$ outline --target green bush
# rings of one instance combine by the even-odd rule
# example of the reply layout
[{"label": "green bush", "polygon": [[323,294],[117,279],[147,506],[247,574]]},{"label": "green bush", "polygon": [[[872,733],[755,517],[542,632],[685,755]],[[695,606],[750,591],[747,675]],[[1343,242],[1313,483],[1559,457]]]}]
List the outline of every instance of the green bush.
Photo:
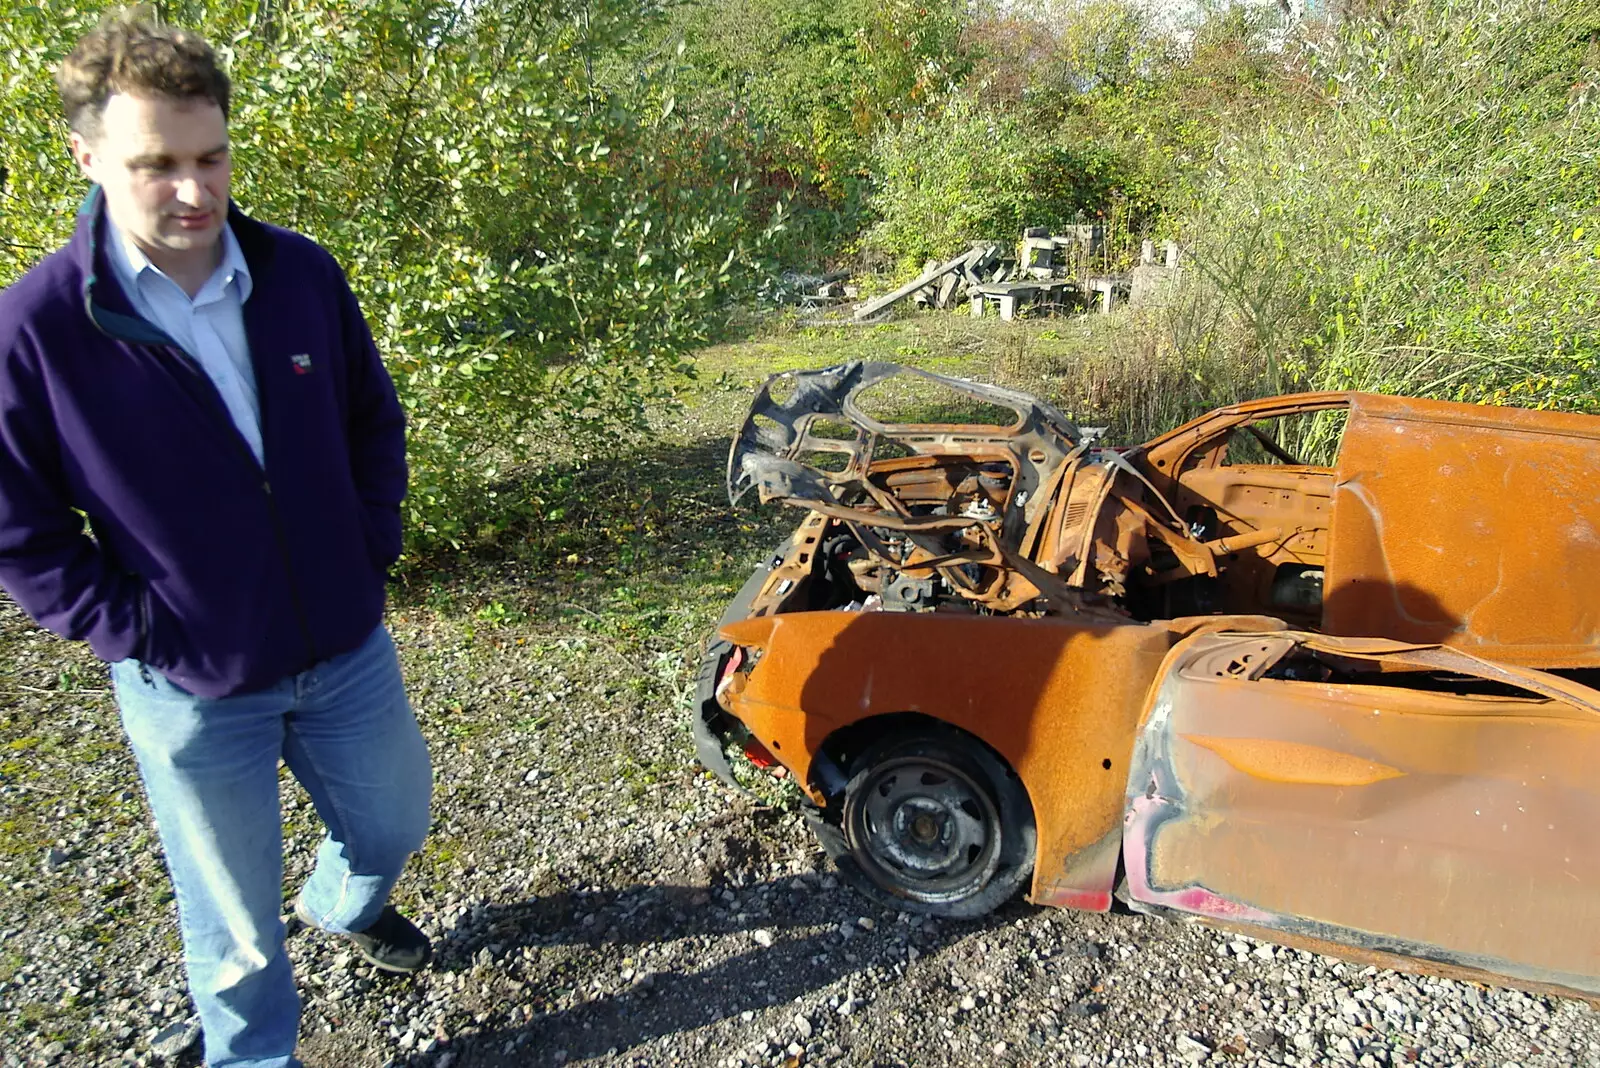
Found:
[{"label": "green bush", "polygon": [[1292,109],[1300,95],[1278,45],[1283,32],[1277,12],[1230,4],[1200,8],[1184,34],[1154,18],[1152,6],[1127,0],[1092,0],[1041,16],[1020,15],[1015,7],[974,22],[972,47],[981,56],[969,81],[969,91],[993,110],[1016,116],[1021,127],[1042,143],[1074,146],[1076,152],[1112,161],[1115,184],[1103,191],[1111,261],[1123,265],[1132,259],[1143,236],[1172,231],[1172,217],[1187,205],[1222,141],[1235,131],[1255,129],[1266,116]]},{"label": "green bush", "polygon": [[700,128],[719,131],[742,145],[769,189],[782,189],[784,196],[841,214],[854,224],[871,143],[878,132],[943,95],[967,70],[967,57],[960,38],[966,19],[963,5],[943,0],[694,0],[678,5],[661,31],[659,51],[676,39],[683,47],[676,80],[683,106]]},{"label": "green bush", "polygon": [[1381,20],[1356,19],[1302,46],[1306,77],[1323,98],[1308,114],[1269,121],[1260,132],[1227,147],[1213,183],[1186,223],[1197,265],[1248,328],[1252,348],[1272,363],[1283,386],[1374,389],[1525,405],[1600,409],[1600,10],[1586,0],[1415,0]]},{"label": "green bush", "polygon": [[1058,227],[1104,209],[1121,179],[1120,159],[1094,144],[1072,145],[1041,136],[1015,114],[987,109],[968,96],[956,96],[939,111],[907,119],[898,129],[884,133],[875,145],[873,169],[878,184],[869,204],[879,220],[868,234],[867,242],[913,269],[929,258],[946,259],[979,239],[1013,244],[1025,226]]},{"label": "green bush", "polygon": [[[642,421],[644,406],[672,390],[763,237],[750,231],[739,164],[717,143],[684,125],[661,79],[647,66],[610,86],[594,73],[649,25],[649,8],[624,0],[595,0],[570,12],[559,4],[482,3],[466,6],[440,0],[322,0],[283,6],[220,0],[165,5],[168,19],[200,28],[227,55],[234,84],[235,197],[245,210],[311,235],[330,249],[348,271],[407,409],[413,474],[405,521],[413,550],[459,544],[526,511],[506,473],[553,449],[579,453]],[[0,22],[1,103],[13,123],[0,154],[0,282],[9,281],[66,237],[82,184],[69,164],[49,72],[98,11],[23,7]]]},{"label": "green bush", "polygon": [[1230,5],[1206,11],[1184,37],[1155,25],[1149,9],[1128,0],[1095,0],[1044,17],[1007,9],[972,21],[967,44],[976,59],[964,89],[941,108],[927,108],[880,135],[873,156],[873,193],[866,206],[878,221],[869,242],[910,265],[974,239],[1014,241],[1024,226],[1055,226],[1082,218],[1100,218],[1106,224],[1107,266],[1129,266],[1144,235],[1172,228],[1171,217],[1184,209],[1229,130],[1257,126],[1264,114],[1286,111],[1295,98],[1291,77],[1274,45],[1273,21],[1261,13]]}]

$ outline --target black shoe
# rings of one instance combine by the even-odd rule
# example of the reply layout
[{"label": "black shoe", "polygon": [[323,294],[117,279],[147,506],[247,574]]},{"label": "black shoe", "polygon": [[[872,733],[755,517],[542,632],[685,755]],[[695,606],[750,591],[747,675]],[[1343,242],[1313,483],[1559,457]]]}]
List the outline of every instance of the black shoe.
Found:
[{"label": "black shoe", "polygon": [[[388,972],[406,974],[420,970],[432,956],[431,943],[425,935],[391,905],[385,905],[377,920],[362,931],[341,934],[353,943],[362,957],[375,967]],[[294,916],[308,927],[321,929],[298,897],[294,909]]]}]

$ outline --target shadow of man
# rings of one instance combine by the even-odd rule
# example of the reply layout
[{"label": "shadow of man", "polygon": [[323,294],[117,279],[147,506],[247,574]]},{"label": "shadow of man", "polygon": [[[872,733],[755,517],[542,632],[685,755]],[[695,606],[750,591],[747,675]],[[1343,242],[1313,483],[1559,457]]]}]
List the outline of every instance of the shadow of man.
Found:
[{"label": "shadow of man", "polygon": [[1010,922],[1024,906],[1014,905],[981,921],[959,923],[878,910],[832,879],[809,875],[740,886],[639,885],[616,891],[575,891],[475,909],[441,940],[433,971],[449,973],[455,1010],[472,1015],[474,1028],[392,1064],[415,1068],[439,1064],[447,1052],[451,1068],[557,1065],[633,1049],[661,1038],[789,1002],[853,975],[902,969],[911,954],[934,955],[965,934]]}]

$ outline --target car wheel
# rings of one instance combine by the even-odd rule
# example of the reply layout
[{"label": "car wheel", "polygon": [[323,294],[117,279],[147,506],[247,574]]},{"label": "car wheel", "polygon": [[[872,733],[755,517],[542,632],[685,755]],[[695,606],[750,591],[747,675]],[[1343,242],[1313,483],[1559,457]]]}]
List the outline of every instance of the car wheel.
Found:
[{"label": "car wheel", "polygon": [[812,825],[846,880],[883,906],[954,918],[975,918],[989,913],[1013,897],[1032,874],[1036,841],[1032,809],[1022,784],[1004,762],[978,740],[955,729],[942,727],[896,734],[879,741],[850,762],[850,778],[841,801]]}]

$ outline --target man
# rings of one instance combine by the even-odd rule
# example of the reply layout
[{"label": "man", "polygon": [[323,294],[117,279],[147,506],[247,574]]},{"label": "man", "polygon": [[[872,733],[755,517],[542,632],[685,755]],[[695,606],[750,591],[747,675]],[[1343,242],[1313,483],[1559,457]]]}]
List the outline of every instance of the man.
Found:
[{"label": "man", "polygon": [[382,617],[387,569],[399,555],[405,474],[402,410],[351,291],[333,258],[306,238],[247,218],[229,201],[228,80],[200,36],[124,14],[110,16],[79,42],[57,73],[75,160],[93,184],[70,242],[0,295],[0,582],[33,618],[108,660],[123,725],[139,766],[173,879],[190,984],[211,1066],[293,1066],[299,1006],[284,945],[279,759],[307,789],[329,831],[294,908],[303,922],[348,936],[376,967],[412,972],[428,959],[428,940],[385,901],[427,828],[431,770]]}]

